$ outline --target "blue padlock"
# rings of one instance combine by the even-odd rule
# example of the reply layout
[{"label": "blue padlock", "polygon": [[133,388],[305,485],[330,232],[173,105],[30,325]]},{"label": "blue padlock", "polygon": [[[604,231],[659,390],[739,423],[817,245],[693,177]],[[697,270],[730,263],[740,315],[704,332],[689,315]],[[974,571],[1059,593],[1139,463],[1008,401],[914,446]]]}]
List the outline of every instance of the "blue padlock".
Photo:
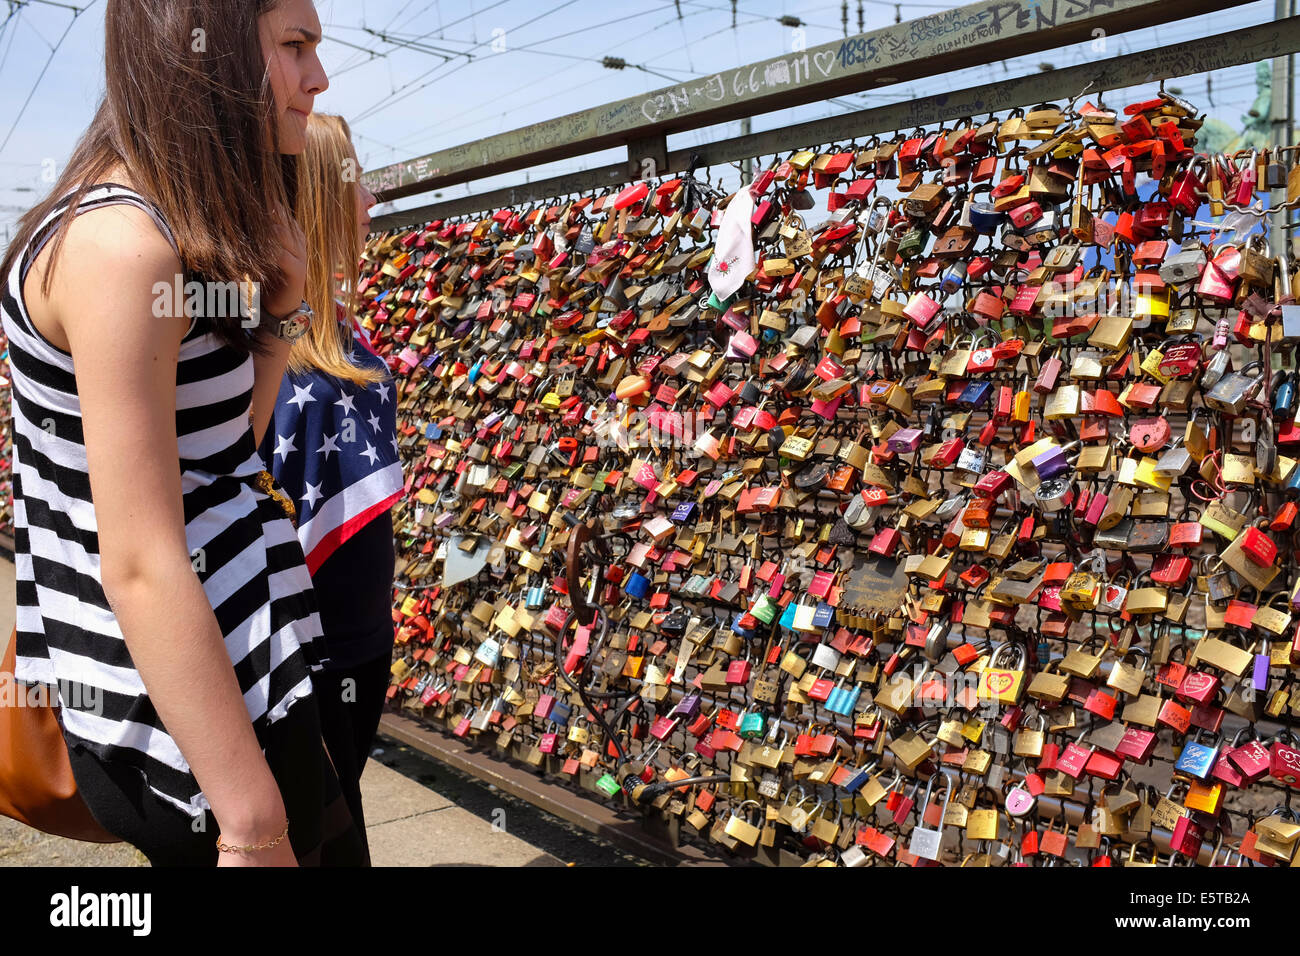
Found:
[{"label": "blue padlock", "polygon": [[1220,744],[1216,741],[1212,747],[1202,743],[1198,740],[1202,732],[1198,732],[1197,739],[1186,743],[1174,766],[1174,770],[1193,776],[1202,781],[1207,779],[1212,771],[1220,750]]},{"label": "blue padlock", "polygon": [[481,369],[484,362],[484,358],[479,358],[470,368],[467,375],[468,380],[471,384],[475,383],[481,374]]},{"label": "blue padlock", "polygon": [[958,404],[964,404],[973,408],[984,404],[992,387],[992,383],[988,381],[971,381],[964,388],[958,400]]},{"label": "blue padlock", "polygon": [[553,704],[547,719],[561,725],[567,724],[569,718],[572,712],[572,708],[569,704],[557,699]]},{"label": "blue padlock", "polygon": [[970,219],[971,227],[978,233],[988,235],[994,234],[1003,219],[1004,214],[996,210],[991,202],[971,202],[970,207]]},{"label": "blue padlock", "polygon": [[956,260],[942,273],[940,288],[943,293],[948,294],[955,292],[964,285],[967,277],[967,263],[963,260]]},{"label": "blue padlock", "polygon": [[1294,419],[1296,402],[1295,373],[1284,373],[1274,393],[1273,404],[1273,416],[1276,420],[1289,422]]},{"label": "blue padlock", "polygon": [[872,771],[878,763],[873,762],[863,767],[850,768],[848,779],[840,785],[842,789],[851,794],[857,793],[870,779]]},{"label": "blue padlock", "polygon": [[545,602],[546,590],[539,586],[529,587],[526,593],[526,608],[530,610],[541,608]]},{"label": "blue padlock", "polygon": [[855,684],[853,688],[844,688],[842,677],[831,692],[825,704],[826,709],[841,716],[847,716],[851,714],[860,694],[860,685]]},{"label": "blue padlock", "polygon": [[835,618],[835,610],[833,606],[825,602],[820,602],[815,609],[813,617],[813,625],[818,628],[826,628],[833,625]]},{"label": "blue padlock", "polygon": [[632,572],[628,577],[624,585],[624,591],[627,595],[636,599],[643,599],[649,594],[651,582],[648,577],[638,572]]},{"label": "blue padlock", "polygon": [[795,614],[797,606],[797,602],[791,600],[786,606],[780,617],[779,624],[782,628],[793,629],[795,621]]},{"label": "blue padlock", "polygon": [[1293,500],[1300,496],[1300,466],[1292,469],[1291,473],[1284,485],[1284,494],[1287,499]]},{"label": "blue padlock", "polygon": [[[744,617],[743,613],[736,615],[731,624],[731,629],[734,633],[743,638],[753,638],[757,631],[743,627],[741,623]],[[752,608],[750,613],[757,617]],[[770,624],[770,620],[766,622]]]}]

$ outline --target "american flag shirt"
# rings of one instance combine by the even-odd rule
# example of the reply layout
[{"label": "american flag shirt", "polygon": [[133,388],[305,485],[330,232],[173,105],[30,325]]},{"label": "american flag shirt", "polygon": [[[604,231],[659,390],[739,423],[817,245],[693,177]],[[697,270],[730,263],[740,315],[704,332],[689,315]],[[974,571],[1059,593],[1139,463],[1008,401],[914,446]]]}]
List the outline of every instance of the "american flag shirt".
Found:
[{"label": "american flag shirt", "polygon": [[402,497],[404,481],[396,431],[396,386],[387,365],[372,347],[366,331],[352,319],[354,363],[385,370],[384,380],[364,388],[317,371],[297,375],[287,371],[282,381],[272,422],[261,448],[262,457],[277,482],[294,501],[298,512],[297,531],[310,573],[314,574],[330,555],[371,520],[387,511]]}]

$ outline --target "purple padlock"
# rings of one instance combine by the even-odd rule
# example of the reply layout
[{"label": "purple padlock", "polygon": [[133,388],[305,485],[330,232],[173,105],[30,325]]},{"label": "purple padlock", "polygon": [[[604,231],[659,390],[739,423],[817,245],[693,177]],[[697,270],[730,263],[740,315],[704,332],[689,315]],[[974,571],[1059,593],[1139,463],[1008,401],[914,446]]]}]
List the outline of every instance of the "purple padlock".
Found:
[{"label": "purple padlock", "polygon": [[691,693],[683,696],[673,710],[669,714],[670,717],[680,717],[688,720],[694,716],[698,712],[700,703],[700,694],[696,693]]},{"label": "purple padlock", "polygon": [[1045,481],[1070,470],[1073,465],[1066,459],[1067,452],[1076,447],[1079,443],[1073,443],[1066,446],[1057,446],[1033,458],[1031,462],[1041,480]]},{"label": "purple padlock", "polygon": [[903,428],[894,432],[887,440],[887,447],[890,451],[898,453],[913,453],[919,447],[923,438],[922,430],[915,428]]},{"label": "purple padlock", "polygon": [[1254,689],[1258,692],[1267,691],[1269,684],[1269,672],[1271,661],[1270,655],[1264,654],[1257,654],[1254,658],[1252,681]]}]

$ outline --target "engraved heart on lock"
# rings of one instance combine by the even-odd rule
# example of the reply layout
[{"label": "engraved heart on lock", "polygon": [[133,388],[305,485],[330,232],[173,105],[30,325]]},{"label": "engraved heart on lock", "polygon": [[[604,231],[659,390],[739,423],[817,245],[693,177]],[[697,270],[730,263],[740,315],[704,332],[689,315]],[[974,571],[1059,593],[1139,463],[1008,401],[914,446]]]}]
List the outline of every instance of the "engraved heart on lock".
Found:
[{"label": "engraved heart on lock", "polygon": [[1011,816],[1019,818],[1028,815],[1033,809],[1036,802],[1036,797],[1021,785],[1017,784],[1011,788],[1004,802],[1005,809]]}]

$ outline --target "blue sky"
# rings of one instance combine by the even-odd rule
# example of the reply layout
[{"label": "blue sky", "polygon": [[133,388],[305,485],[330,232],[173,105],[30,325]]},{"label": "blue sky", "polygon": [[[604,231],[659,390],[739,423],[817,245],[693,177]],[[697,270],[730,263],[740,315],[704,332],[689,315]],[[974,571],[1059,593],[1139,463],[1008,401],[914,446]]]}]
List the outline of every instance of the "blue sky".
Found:
[{"label": "blue sky", "polygon": [[[840,2],[777,0],[738,0],[734,28],[730,0],[318,0],[326,37],[321,56],[332,81],[316,108],[345,115],[354,127],[359,155],[366,168],[378,166],[780,54],[791,49],[795,34],[777,18],[790,15],[802,19],[808,47],[843,37]],[[103,0],[97,0],[80,16],[47,0],[0,0],[0,21],[10,17],[0,36],[0,152],[0,243],[19,214],[49,188],[42,171],[61,166],[90,119],[103,89]],[[755,131],[1035,71],[1044,60],[1064,67],[1098,56],[1086,42],[1047,55],[1027,57],[755,117]],[[1108,39],[1107,55],[1136,51],[1272,18],[1273,4],[1262,0],[1224,12]],[[1246,66],[1171,82],[1203,110],[1237,128],[1255,96],[1254,68]],[[626,152],[611,150],[452,188],[445,197],[614,162]],[[739,134],[738,122],[670,136],[670,149]],[[861,4],[867,31],[894,23],[896,5],[886,0],[866,0]],[[903,20],[949,8],[947,4],[900,4]],[[1155,89],[1149,85],[1106,100],[1119,106]],[[618,72],[600,65],[602,56],[623,57],[629,67]],[[858,31],[858,0],[849,0],[849,35]],[[712,173],[734,189],[735,168]],[[405,207],[432,201],[429,195],[404,200]],[[19,109],[30,94],[30,103],[19,120]],[[56,57],[50,52],[67,30]]]}]

